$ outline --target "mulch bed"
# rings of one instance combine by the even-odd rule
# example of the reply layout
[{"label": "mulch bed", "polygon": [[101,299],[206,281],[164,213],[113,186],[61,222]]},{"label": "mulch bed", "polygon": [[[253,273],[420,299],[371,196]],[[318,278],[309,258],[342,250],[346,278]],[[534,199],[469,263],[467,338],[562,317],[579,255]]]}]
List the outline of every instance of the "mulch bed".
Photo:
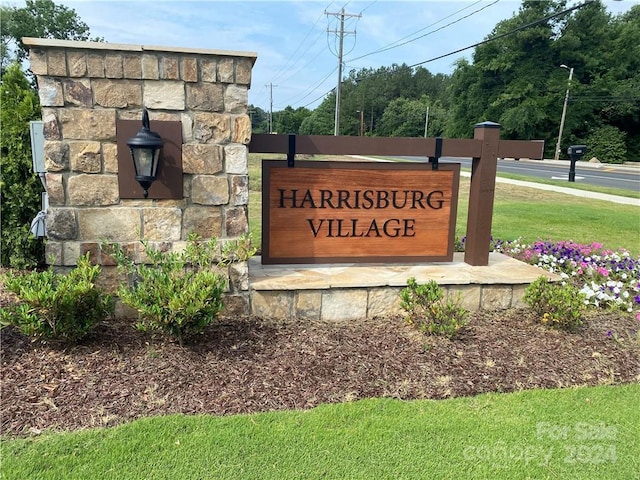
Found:
[{"label": "mulch bed", "polygon": [[434,399],[527,389],[640,382],[639,342],[630,340],[628,333],[639,328],[633,316],[610,313],[591,314],[578,334],[553,331],[537,323],[528,309],[496,312],[482,311],[472,315],[468,326],[453,340],[423,336],[400,318],[385,318],[345,324],[279,322],[253,318],[225,318],[183,347],[169,339],[136,331],[131,320],[118,319],[102,325],[78,346],[65,347],[33,341],[10,326],[1,331],[1,435],[10,436],[34,435],[44,430],[73,430],[89,427],[114,425],[142,417],[175,413],[224,415],[286,409],[307,409],[326,402],[341,402],[372,397],[391,397],[403,399]]}]

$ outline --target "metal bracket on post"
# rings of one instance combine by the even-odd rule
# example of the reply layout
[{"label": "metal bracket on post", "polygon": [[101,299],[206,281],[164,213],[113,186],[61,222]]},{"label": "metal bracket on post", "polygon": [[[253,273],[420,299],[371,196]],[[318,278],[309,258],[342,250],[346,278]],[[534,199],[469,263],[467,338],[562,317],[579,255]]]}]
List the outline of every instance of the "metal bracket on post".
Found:
[{"label": "metal bracket on post", "polygon": [[435,140],[435,152],[433,157],[429,157],[429,161],[432,165],[432,170],[438,170],[438,166],[439,166],[438,162],[440,157],[442,156],[442,141],[443,141],[442,137],[436,137]]},{"label": "metal bracket on post", "polygon": [[289,134],[288,139],[288,143],[287,164],[288,168],[294,168],[295,164],[296,142],[296,134]]}]

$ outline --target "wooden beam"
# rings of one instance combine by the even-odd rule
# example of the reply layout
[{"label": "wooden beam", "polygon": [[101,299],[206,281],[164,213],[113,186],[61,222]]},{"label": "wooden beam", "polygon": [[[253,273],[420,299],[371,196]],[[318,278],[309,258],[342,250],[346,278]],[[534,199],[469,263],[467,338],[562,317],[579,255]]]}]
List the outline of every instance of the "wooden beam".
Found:
[{"label": "wooden beam", "polygon": [[[361,137],[306,135],[296,135],[296,154],[327,155],[366,155],[389,156],[419,156],[426,157],[435,155],[435,138],[387,137]],[[253,134],[249,146],[249,152],[254,153],[288,153],[288,135]],[[473,139],[443,139],[443,146],[442,155],[454,157],[470,157],[479,156],[481,152],[481,142]]]},{"label": "wooden beam", "polygon": [[498,147],[498,158],[523,158],[541,160],[544,158],[544,141],[542,140],[527,141],[519,140],[501,140]]}]

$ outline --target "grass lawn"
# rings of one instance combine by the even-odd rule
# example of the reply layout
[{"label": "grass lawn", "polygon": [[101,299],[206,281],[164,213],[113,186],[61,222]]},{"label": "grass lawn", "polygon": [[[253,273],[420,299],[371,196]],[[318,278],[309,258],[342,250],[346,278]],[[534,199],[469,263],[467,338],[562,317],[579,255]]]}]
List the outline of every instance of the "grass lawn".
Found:
[{"label": "grass lawn", "polygon": [[509,394],[492,394],[438,401],[402,401],[390,399],[374,399],[335,405],[324,405],[308,411],[279,412],[223,417],[179,415],[144,419],[111,429],[99,429],[63,434],[46,434],[39,437],[2,442],[2,474],[5,479],[168,479],[289,479],[312,478],[350,479],[390,478],[511,479],[517,478],[634,479],[640,470],[640,420],[635,411],[640,393],[640,384],[619,386],[525,391]]},{"label": "grass lawn", "polygon": [[[528,243],[538,240],[570,240],[580,243],[600,242],[610,249],[626,248],[636,257],[640,252],[640,210],[637,206],[625,205],[599,200],[586,199],[570,195],[517,186],[505,183],[497,183],[492,228],[493,237],[508,240],[521,238]],[[469,178],[462,178],[460,184],[460,194],[457,221],[456,236],[465,236],[468,202]]]},{"label": "grass lawn", "polygon": [[[494,237],[506,240],[521,238],[525,242],[532,242],[538,240],[570,240],[581,243],[599,242],[611,249],[625,248],[635,256],[640,255],[640,210],[634,206],[584,198],[497,182],[492,231]],[[260,245],[261,237],[261,158],[282,158],[282,156],[250,154],[249,164],[250,190],[249,219],[251,234],[256,245]],[[460,181],[460,188],[457,221],[456,236],[465,237],[467,216],[469,185],[470,179],[462,177]],[[606,193],[617,194],[621,192],[614,189],[606,189]],[[531,178],[518,176],[520,180],[537,181]],[[581,184],[574,188],[583,188]]]}]

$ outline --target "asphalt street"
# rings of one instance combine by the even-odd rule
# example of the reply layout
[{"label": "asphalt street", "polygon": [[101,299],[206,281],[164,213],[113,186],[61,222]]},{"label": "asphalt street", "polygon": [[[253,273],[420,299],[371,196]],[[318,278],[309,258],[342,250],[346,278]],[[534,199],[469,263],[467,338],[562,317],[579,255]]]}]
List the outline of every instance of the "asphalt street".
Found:
[{"label": "asphalt street", "polygon": [[[583,183],[593,185],[617,188],[640,192],[640,166],[621,166],[605,164],[594,164],[586,162],[577,162],[576,167],[576,183]],[[540,160],[528,160],[498,159],[498,172],[523,175],[550,180],[557,180],[560,186],[564,180],[568,183],[569,161]],[[441,157],[440,162],[460,163],[464,167],[471,168],[471,159],[447,157]],[[426,157],[398,157],[405,161],[421,162],[426,161]]]}]

